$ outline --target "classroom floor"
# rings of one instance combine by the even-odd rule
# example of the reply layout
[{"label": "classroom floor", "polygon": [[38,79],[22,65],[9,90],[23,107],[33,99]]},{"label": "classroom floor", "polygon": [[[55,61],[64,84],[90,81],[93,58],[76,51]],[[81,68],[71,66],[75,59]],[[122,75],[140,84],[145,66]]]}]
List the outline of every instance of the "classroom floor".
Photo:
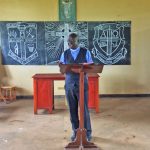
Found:
[{"label": "classroom floor", "polygon": [[[0,150],[63,150],[65,145],[69,142],[70,135],[71,133],[71,129],[68,111],[64,100],[55,99],[55,107],[57,109],[53,111],[53,114],[48,114],[48,112],[44,110],[40,110],[38,115],[33,115],[33,100],[18,100],[12,103],[6,104],[0,101]],[[150,98],[101,98],[100,109],[100,113],[96,114],[94,110],[90,110],[92,123],[93,133],[93,137],[92,141],[99,147],[103,150],[150,150]]]}]

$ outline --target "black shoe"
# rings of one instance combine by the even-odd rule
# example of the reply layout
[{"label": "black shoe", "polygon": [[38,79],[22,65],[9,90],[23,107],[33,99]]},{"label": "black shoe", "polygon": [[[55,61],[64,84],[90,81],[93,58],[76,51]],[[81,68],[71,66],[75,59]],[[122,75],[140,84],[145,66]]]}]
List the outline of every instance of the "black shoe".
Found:
[{"label": "black shoe", "polygon": [[76,132],[73,132],[72,136],[71,137],[71,141],[75,141],[76,137]]}]

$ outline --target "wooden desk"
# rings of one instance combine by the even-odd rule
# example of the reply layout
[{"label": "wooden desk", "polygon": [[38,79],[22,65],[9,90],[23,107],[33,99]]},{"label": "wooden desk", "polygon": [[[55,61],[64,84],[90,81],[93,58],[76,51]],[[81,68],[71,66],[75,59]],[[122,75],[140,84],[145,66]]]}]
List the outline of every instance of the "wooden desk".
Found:
[{"label": "wooden desk", "polygon": [[[57,80],[65,80],[65,76],[63,74],[57,73],[53,73],[49,74],[36,74],[33,76],[34,100],[34,114],[37,114],[37,110],[40,109],[48,109],[50,113],[51,113],[54,108],[54,81]],[[93,108],[97,111],[95,112],[99,112],[99,86],[98,81],[99,75],[97,74],[88,74],[88,78],[89,92],[89,96],[88,94],[89,99],[88,104],[89,108]]]}]

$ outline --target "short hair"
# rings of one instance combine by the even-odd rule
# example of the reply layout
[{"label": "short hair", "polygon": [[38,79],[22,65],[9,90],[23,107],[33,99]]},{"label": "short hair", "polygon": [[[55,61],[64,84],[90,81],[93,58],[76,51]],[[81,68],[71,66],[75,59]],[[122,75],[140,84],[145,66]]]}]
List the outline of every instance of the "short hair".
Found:
[{"label": "short hair", "polygon": [[72,38],[77,38],[79,36],[75,33],[72,33],[68,36]]}]

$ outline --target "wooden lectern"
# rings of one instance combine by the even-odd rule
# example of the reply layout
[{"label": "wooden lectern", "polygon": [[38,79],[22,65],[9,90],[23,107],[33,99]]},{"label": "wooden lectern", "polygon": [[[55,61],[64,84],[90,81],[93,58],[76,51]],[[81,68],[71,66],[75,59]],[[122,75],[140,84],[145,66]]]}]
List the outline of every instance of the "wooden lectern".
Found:
[{"label": "wooden lectern", "polygon": [[80,75],[80,87],[79,92],[80,101],[79,99],[80,113],[80,117],[79,128],[77,129],[76,140],[68,144],[65,148],[65,150],[76,150],[74,149],[85,150],[89,149],[96,150],[100,150],[95,144],[87,141],[86,134],[86,129],[84,127],[84,77],[85,73],[101,73],[103,68],[103,65],[85,64],[59,64],[60,70],[61,73],[65,73],[70,72],[79,73]]}]

